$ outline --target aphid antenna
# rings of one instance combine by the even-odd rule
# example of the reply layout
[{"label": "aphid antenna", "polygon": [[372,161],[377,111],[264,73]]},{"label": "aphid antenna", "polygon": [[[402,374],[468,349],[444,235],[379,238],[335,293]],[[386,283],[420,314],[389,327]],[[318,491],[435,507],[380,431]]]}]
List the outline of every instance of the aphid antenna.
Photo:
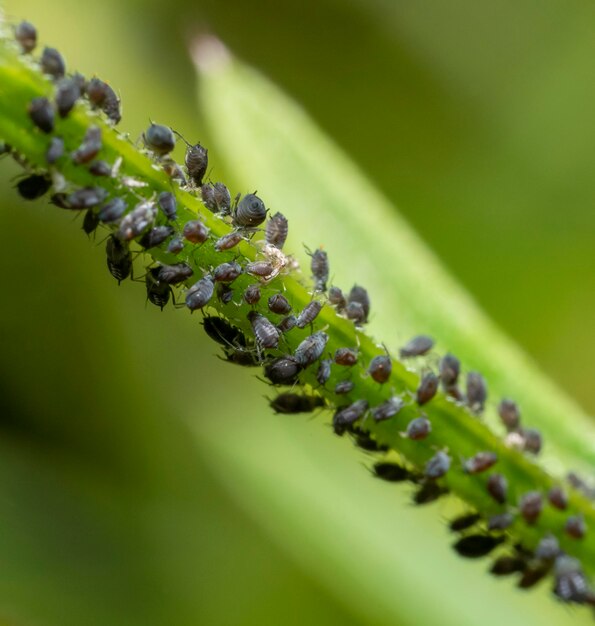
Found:
[{"label": "aphid antenna", "polygon": [[185,143],[187,147],[192,147],[193,145],[188,142],[183,135],[176,130],[172,128],[173,133],[175,134]]}]

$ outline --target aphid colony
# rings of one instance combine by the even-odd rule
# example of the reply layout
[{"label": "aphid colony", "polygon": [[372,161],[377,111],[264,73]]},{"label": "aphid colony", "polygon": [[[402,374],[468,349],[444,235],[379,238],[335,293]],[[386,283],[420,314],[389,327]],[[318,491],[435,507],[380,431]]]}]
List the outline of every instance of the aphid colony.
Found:
[{"label": "aphid colony", "polygon": [[[75,189],[57,188],[50,201],[60,208],[85,212],[82,229],[90,235],[99,227],[107,229],[106,253],[109,272],[119,283],[133,275],[133,243],[163,260],[145,269],[144,279],[148,301],[162,309],[177,295],[174,289],[182,289],[182,306],[202,313],[202,326],[209,337],[221,346],[225,360],[241,366],[261,367],[270,385],[290,387],[269,402],[276,413],[291,414],[333,409],[332,430],[339,436],[347,434],[359,448],[374,454],[389,451],[368,428],[398,419],[403,412],[410,417],[399,432],[411,445],[429,447],[425,466],[415,469],[388,458],[374,463],[374,476],[391,483],[408,481],[417,486],[412,500],[419,505],[432,502],[449,492],[443,478],[450,472],[456,471],[479,483],[498,511],[486,519],[474,510],[450,522],[451,530],[464,534],[453,546],[461,556],[474,558],[487,555],[507,541],[506,531],[514,524],[537,525],[545,505],[565,516],[563,527],[567,537],[579,542],[589,530],[580,514],[567,515],[568,497],[562,486],[553,486],[548,493],[528,491],[512,502],[507,477],[498,471],[498,454],[482,449],[464,460],[432,442],[432,422],[425,412],[442,387],[444,394],[478,418],[484,410],[488,395],[486,382],[480,372],[468,371],[463,392],[460,385],[461,363],[452,353],[441,357],[437,371],[423,369],[417,389],[395,393],[393,361],[388,351],[369,357],[355,345],[336,346],[326,322],[330,310],[352,321],[356,329],[368,322],[371,302],[366,289],[356,284],[346,296],[337,286],[329,286],[329,255],[321,248],[309,251],[312,282],[311,300],[297,307],[276,278],[295,266],[282,251],[288,235],[288,219],[277,211],[272,217],[256,192],[233,198],[224,183],[207,181],[208,151],[199,144],[187,144],[183,167],[172,159],[177,132],[153,122],[141,136],[147,153],[170,177],[172,187],[151,198],[139,193],[145,183],[119,175],[119,164],[100,159],[103,146],[101,126],[90,124],[77,147],[68,153],[63,138],[55,133],[57,119],[65,119],[83,98],[91,109],[101,110],[114,125],[120,121],[120,103],[111,86],[95,77],[88,81],[79,74],[67,76],[65,62],[57,49],[45,48],[39,60],[40,70],[55,82],[54,98],[33,97],[26,111],[37,132],[50,136],[46,155],[47,171],[35,171],[16,183],[19,194],[27,200],[37,199],[55,187],[54,170],[64,158],[98,178],[98,184]],[[515,553],[497,557],[490,570],[496,576],[519,574],[519,587],[531,587],[552,571],[555,594],[564,601],[595,604],[595,598],[577,560],[562,552],[554,535],[545,534],[532,552],[517,546]],[[514,400],[503,399],[497,407],[509,447],[538,455],[543,443],[539,431],[521,426],[520,411]],[[181,220],[176,190],[181,188],[199,196],[204,206],[228,227],[225,233],[217,237],[201,218]],[[401,361],[423,359],[433,351],[433,338],[418,334],[398,350]],[[23,22],[15,27],[15,37],[25,55],[36,48],[37,34],[31,23]],[[99,180],[114,180],[122,193],[109,193]],[[371,404],[361,389],[372,386],[380,400]],[[570,484],[589,496],[589,488],[576,476]],[[256,251],[251,259],[244,255],[245,243]]]}]

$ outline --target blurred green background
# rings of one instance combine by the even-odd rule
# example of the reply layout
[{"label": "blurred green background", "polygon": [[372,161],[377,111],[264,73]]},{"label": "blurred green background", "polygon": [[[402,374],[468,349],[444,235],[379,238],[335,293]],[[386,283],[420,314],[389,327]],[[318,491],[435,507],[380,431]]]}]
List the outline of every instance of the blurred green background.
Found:
[{"label": "blurred green background", "polygon": [[[87,242],[77,222],[43,203],[25,204],[6,190],[1,199],[3,306],[0,313],[2,433],[0,449],[0,624],[115,624],[413,624],[417,623],[492,624],[518,615],[518,623],[582,621],[534,594],[526,598],[506,583],[478,575],[487,565],[461,563],[448,551],[442,513],[414,511],[369,478],[350,447],[327,436],[319,423],[301,420],[287,422],[271,416],[251,373],[221,365],[190,315],[145,307],[142,285],[117,285],[104,269],[103,249]],[[595,94],[595,6],[588,2],[419,2],[304,0],[297,2],[194,0],[82,3],[71,0],[4,2],[9,17],[36,22],[43,42],[60,47],[72,69],[105,77],[120,91],[124,105],[122,128],[137,138],[151,117],[209,145],[216,178],[233,180],[222,168],[196,106],[196,79],[185,49],[192,32],[206,27],[217,33],[239,57],[256,66],[294,97],[390,198],[492,317],[529,352],[554,379],[593,413],[595,389],[591,383],[595,328],[590,322],[595,304],[595,124],[592,104]],[[322,514],[334,494],[350,510],[362,501],[413,548],[403,554],[399,585],[410,584],[425,566],[429,583],[416,595],[394,586],[394,603],[379,606],[362,582],[360,598],[353,592],[362,579],[383,585],[364,560],[363,534],[347,547],[342,562],[323,559],[325,544],[346,540]],[[247,492],[241,485],[238,440],[264,462]],[[279,491],[287,480],[311,507],[278,505]],[[6,159],[0,167],[4,190],[18,169]],[[270,508],[270,525],[258,524],[252,508]],[[433,615],[428,607],[433,593],[443,593]]]}]

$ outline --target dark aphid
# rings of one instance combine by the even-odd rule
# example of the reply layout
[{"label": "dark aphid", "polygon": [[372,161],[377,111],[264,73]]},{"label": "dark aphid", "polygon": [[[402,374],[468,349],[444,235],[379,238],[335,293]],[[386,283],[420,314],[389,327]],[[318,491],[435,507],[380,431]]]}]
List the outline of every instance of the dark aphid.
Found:
[{"label": "dark aphid", "polygon": [[21,46],[23,53],[30,53],[36,47],[37,41],[37,30],[33,24],[24,20],[15,27],[15,38]]},{"label": "dark aphid", "polygon": [[311,257],[311,270],[314,281],[314,285],[315,291],[324,292],[326,291],[329,274],[329,263],[327,254],[321,247],[312,253],[308,252]]},{"label": "dark aphid", "polygon": [[82,142],[77,150],[72,153],[72,158],[75,163],[80,164],[87,163],[96,157],[102,146],[101,133],[101,128],[92,125],[86,132]]},{"label": "dark aphid", "polygon": [[222,263],[213,270],[213,279],[215,282],[230,283],[237,279],[242,273],[242,266],[235,261]]},{"label": "dark aphid", "polygon": [[233,222],[235,226],[244,227],[255,227],[261,224],[266,218],[267,210],[262,200],[254,194],[246,194],[240,201],[236,207],[233,218]]},{"label": "dark aphid", "polygon": [[51,187],[51,179],[44,175],[33,174],[19,181],[16,186],[18,192],[21,197],[26,200],[35,200],[41,197],[47,193]]},{"label": "dark aphid", "polygon": [[460,372],[460,363],[459,359],[448,352],[440,361],[439,369],[441,382],[445,389],[449,389],[456,386]]},{"label": "dark aphid", "polygon": [[184,248],[184,244],[183,240],[179,237],[173,237],[168,246],[167,251],[172,254],[178,255]]},{"label": "dark aphid", "polygon": [[239,244],[243,239],[243,235],[239,232],[231,232],[221,237],[215,242],[214,246],[215,250],[220,251],[225,251],[233,248]]},{"label": "dark aphid", "polygon": [[334,393],[338,395],[342,395],[350,393],[353,389],[355,385],[352,381],[344,380],[346,381],[341,381],[336,384],[334,391]]},{"label": "dark aphid", "polygon": [[223,318],[218,316],[206,316],[202,323],[205,331],[210,338],[224,346],[228,347],[243,348],[247,347],[247,340],[244,334],[240,329],[233,325]]},{"label": "dark aphid", "polygon": [[344,407],[339,407],[336,411],[333,417],[333,427],[336,434],[341,435],[356,421],[364,415],[368,408],[368,403],[365,399],[360,399],[349,405]]},{"label": "dark aphid", "polygon": [[57,160],[63,156],[64,152],[64,143],[61,137],[53,137],[50,142],[50,144],[46,152],[46,160],[49,165],[54,164]]},{"label": "dark aphid", "polygon": [[86,87],[86,92],[90,102],[93,106],[101,109],[114,124],[118,124],[121,119],[120,102],[116,94],[109,84],[95,77],[90,80]]},{"label": "dark aphid", "polygon": [[219,182],[214,185],[206,183],[201,186],[201,195],[204,205],[210,210],[215,213],[220,213],[227,214],[230,212],[231,202],[231,197],[228,189],[223,183]]},{"label": "dark aphid", "polygon": [[56,80],[64,77],[65,71],[65,63],[61,54],[55,48],[45,47],[40,60],[40,65],[43,73],[51,75]]},{"label": "dark aphid", "polygon": [[490,573],[496,576],[504,576],[523,571],[526,567],[526,561],[520,557],[510,556],[502,556],[495,560],[490,569]]},{"label": "dark aphid", "polygon": [[297,327],[301,329],[305,328],[308,325],[313,323],[313,322],[319,314],[322,308],[322,304],[315,300],[310,301],[299,314],[297,318]]},{"label": "dark aphid", "polygon": [[194,145],[188,145],[185,157],[185,163],[189,177],[193,181],[196,186],[201,186],[208,167],[208,150],[198,143]]},{"label": "dark aphid", "polygon": [[401,398],[394,396],[379,405],[371,409],[371,415],[376,422],[384,421],[394,416],[403,408],[404,404]]},{"label": "dark aphid", "polygon": [[[328,292],[328,299],[330,304],[336,307],[337,311],[341,312],[346,307],[347,303],[342,291],[339,287],[331,286]],[[362,315],[363,313],[363,307],[359,306],[362,308]]]},{"label": "dark aphid", "polygon": [[254,305],[258,303],[261,297],[261,293],[260,288],[257,284],[251,284],[244,290],[243,297],[246,303],[250,305]]},{"label": "dark aphid", "polygon": [[487,386],[485,380],[481,374],[477,372],[469,372],[467,376],[467,383],[466,387],[467,397],[467,404],[471,410],[477,413],[481,413],[484,408],[485,402],[487,398]]},{"label": "dark aphid", "polygon": [[385,383],[389,380],[392,370],[392,363],[390,357],[387,355],[378,355],[372,359],[368,368],[368,372],[373,379],[375,381],[381,384]]},{"label": "dark aphid", "polygon": [[198,281],[186,292],[185,301],[186,306],[192,311],[199,309],[201,309],[208,304],[213,295],[215,285],[209,276],[206,276]]},{"label": "dark aphid", "polygon": [[319,396],[302,394],[298,394],[287,392],[279,395],[269,403],[271,407],[276,413],[288,414],[307,413],[319,407],[324,406],[325,402],[323,398]]},{"label": "dark aphid", "polygon": [[229,304],[233,299],[233,289],[229,285],[222,283],[217,283],[217,296],[220,301],[224,304]]},{"label": "dark aphid", "polygon": [[524,570],[516,586],[521,589],[530,589],[540,582],[548,573],[550,568],[549,564],[532,564]]},{"label": "dark aphid", "polygon": [[261,348],[268,349],[274,349],[278,347],[280,336],[280,334],[275,325],[271,322],[266,317],[255,311],[250,311],[248,314],[248,320],[250,321],[256,339]]},{"label": "dark aphid", "polygon": [[498,458],[496,453],[489,451],[481,451],[476,454],[465,461],[463,465],[463,470],[469,474],[477,474],[485,471],[491,467],[497,462]]},{"label": "dark aphid", "polygon": [[336,350],[334,357],[334,362],[339,365],[350,367],[356,364],[358,359],[357,351],[349,348],[340,348]]},{"label": "dark aphid", "polygon": [[202,221],[198,220],[193,220],[186,222],[183,228],[183,237],[194,244],[204,243],[208,238],[210,231],[210,229],[204,225]]},{"label": "dark aphid", "polygon": [[504,512],[506,513],[496,514],[488,518],[488,530],[492,531],[495,530],[504,530],[510,527],[514,521],[514,516],[508,512]]},{"label": "dark aphid", "polygon": [[547,561],[551,561],[557,557],[561,552],[558,540],[554,535],[548,534],[541,539],[535,550],[535,558]]},{"label": "dark aphid", "polygon": [[132,257],[127,245],[123,243],[113,235],[110,235],[106,243],[107,265],[109,270],[113,277],[117,279],[119,283],[125,279],[130,275],[132,268]]},{"label": "dark aphid", "polygon": [[347,298],[348,308],[350,304],[355,303],[360,304],[363,310],[364,316],[364,322],[367,322],[368,320],[370,309],[370,301],[369,296],[367,290],[363,287],[354,284]]},{"label": "dark aphid", "polygon": [[450,456],[445,451],[438,451],[427,462],[424,471],[424,476],[430,479],[437,479],[445,475],[450,468],[451,462]]},{"label": "dark aphid", "polygon": [[57,87],[55,98],[56,107],[61,118],[66,118],[73,108],[77,101],[81,96],[81,83],[74,77],[70,78],[66,78],[61,80]]},{"label": "dark aphid", "polygon": [[444,389],[447,395],[453,398],[458,402],[463,402],[465,399],[465,397],[458,385],[450,387]]},{"label": "dark aphid", "polygon": [[579,514],[580,515],[571,516],[566,520],[565,527],[565,531],[567,535],[574,539],[581,539],[585,536],[587,529],[583,516]]},{"label": "dark aphid", "polygon": [[400,349],[400,357],[404,358],[420,356],[427,354],[432,348],[434,345],[434,340],[430,337],[426,335],[418,335],[413,338]]},{"label": "dark aphid", "polygon": [[247,263],[245,269],[246,273],[250,275],[255,276],[262,278],[265,278],[269,276],[273,273],[274,269],[273,265],[268,261],[253,261]]},{"label": "dark aphid", "polygon": [[99,225],[100,222],[98,214],[91,209],[86,212],[83,222],[82,228],[87,235],[89,235],[95,231]]},{"label": "dark aphid", "polygon": [[269,379],[271,383],[281,385],[291,385],[295,383],[302,368],[295,358],[289,355],[286,356],[278,357],[265,365],[264,372],[265,377]]},{"label": "dark aphid", "polygon": [[101,209],[98,214],[98,218],[101,222],[108,223],[113,223],[119,220],[127,210],[127,204],[121,197],[116,197],[107,202]]},{"label": "dark aphid", "polygon": [[177,205],[176,198],[174,194],[170,192],[161,192],[158,197],[158,205],[161,210],[165,216],[169,221],[173,221],[177,219]]},{"label": "dark aphid", "polygon": [[349,430],[350,433],[353,438],[354,444],[361,449],[370,452],[385,452],[389,449],[388,445],[378,443],[370,433],[356,426],[351,426]]},{"label": "dark aphid", "polygon": [[323,353],[329,338],[327,334],[321,330],[304,339],[298,346],[294,355],[297,362],[303,367],[309,366],[321,357]]},{"label": "dark aphid", "polygon": [[320,363],[316,375],[316,379],[319,385],[324,386],[329,379],[331,374],[332,359],[323,359]]},{"label": "dark aphid", "polygon": [[121,239],[126,240],[130,240],[141,235],[155,219],[157,211],[156,206],[153,202],[145,201],[136,205],[136,207],[122,219],[120,226],[117,232],[117,236]]},{"label": "dark aphid", "polygon": [[111,176],[112,170],[110,165],[106,161],[100,160],[94,160],[89,166],[89,172],[95,176],[106,177]]},{"label": "dark aphid", "polygon": [[267,244],[272,245],[281,250],[285,243],[288,233],[288,221],[286,217],[279,212],[270,217],[267,223],[265,233],[265,239]]},{"label": "dark aphid", "polygon": [[68,209],[72,209],[68,203],[68,199],[67,194],[63,193],[54,193],[50,198],[50,203],[59,208]]},{"label": "dark aphid", "polygon": [[568,503],[568,497],[566,493],[562,488],[558,486],[553,486],[550,490],[548,494],[548,499],[551,505],[561,510],[566,510]]},{"label": "dark aphid", "polygon": [[28,112],[29,116],[35,125],[42,131],[46,133],[51,133],[54,128],[54,111],[52,105],[46,97],[37,97],[32,99],[28,107]]},{"label": "dark aphid", "polygon": [[100,204],[106,199],[108,192],[104,189],[100,187],[86,187],[77,190],[67,196],[67,203],[71,209],[78,210],[86,209],[94,207]]},{"label": "dark aphid", "polygon": [[405,433],[408,438],[414,440],[421,440],[426,438],[431,432],[431,423],[427,418],[422,416],[414,419],[410,421],[408,425]]},{"label": "dark aphid", "polygon": [[288,315],[281,320],[277,325],[278,330],[283,333],[286,333],[296,327],[297,322],[297,318],[293,315]]},{"label": "dark aphid", "polygon": [[151,123],[148,129],[142,135],[145,146],[154,153],[159,156],[163,156],[171,152],[175,146],[175,138],[174,134],[170,128],[162,125]]},{"label": "dark aphid", "polygon": [[164,306],[168,303],[171,293],[171,289],[170,285],[159,280],[159,270],[162,268],[156,267],[150,269],[146,274],[145,278],[147,295],[147,299],[153,304],[163,310]]},{"label": "dark aphid", "polygon": [[536,429],[530,428],[522,429],[521,434],[523,439],[524,445],[524,450],[532,454],[537,455],[541,450],[543,444],[543,440],[540,432]]},{"label": "dark aphid", "polygon": [[555,560],[554,571],[554,592],[562,601],[582,603],[587,595],[588,589],[588,585],[587,580],[583,572],[579,560],[566,555],[561,555]]},{"label": "dark aphid", "polygon": [[504,425],[509,432],[514,431],[520,426],[520,419],[521,421],[520,411],[516,402],[508,398],[503,398],[498,406],[498,413],[501,420]]},{"label": "dark aphid", "polygon": [[494,473],[489,476],[487,484],[487,492],[493,497],[495,501],[501,504],[505,504],[508,490],[508,481],[502,474]]},{"label": "dark aphid", "polygon": [[344,312],[347,318],[353,321],[357,325],[362,325],[366,323],[366,316],[364,308],[362,304],[358,302],[349,302],[345,308]]},{"label": "dark aphid", "polygon": [[454,532],[461,532],[468,529],[477,524],[477,522],[481,519],[481,515],[478,513],[468,513],[460,516],[451,521],[449,525],[449,529]]},{"label": "dark aphid", "polygon": [[176,285],[189,279],[194,274],[192,269],[187,263],[178,263],[180,264],[168,265],[164,265],[160,267],[158,277],[159,281],[172,285]]},{"label": "dark aphid", "polygon": [[453,546],[459,555],[468,558],[480,558],[489,554],[492,550],[503,542],[504,538],[500,536],[496,537],[491,535],[478,535],[468,535],[458,540]]},{"label": "dark aphid", "polygon": [[439,381],[438,377],[433,372],[424,373],[416,392],[416,398],[417,402],[420,406],[425,404],[431,400],[436,394],[438,389]]},{"label": "dark aphid", "polygon": [[228,362],[241,366],[250,367],[260,366],[261,362],[258,355],[254,350],[238,349],[224,349],[225,355]]},{"label": "dark aphid", "polygon": [[422,505],[434,502],[444,495],[448,493],[448,489],[441,486],[435,482],[431,481],[422,485],[420,489],[416,491],[413,497],[413,502],[417,505]]},{"label": "dark aphid", "polygon": [[269,296],[268,303],[268,307],[271,312],[278,314],[286,314],[290,312],[292,308],[286,297],[279,293]]},{"label": "dark aphid", "polygon": [[394,462],[378,462],[373,467],[374,475],[379,478],[388,482],[402,482],[413,478],[412,474],[404,467]]},{"label": "dark aphid", "polygon": [[169,237],[174,233],[174,229],[168,225],[159,225],[152,228],[145,233],[139,241],[139,244],[146,249],[149,249],[160,245]]},{"label": "dark aphid", "polygon": [[528,524],[534,524],[537,520],[541,512],[543,504],[542,495],[536,491],[532,491],[524,494],[519,501],[519,508],[522,516]]}]

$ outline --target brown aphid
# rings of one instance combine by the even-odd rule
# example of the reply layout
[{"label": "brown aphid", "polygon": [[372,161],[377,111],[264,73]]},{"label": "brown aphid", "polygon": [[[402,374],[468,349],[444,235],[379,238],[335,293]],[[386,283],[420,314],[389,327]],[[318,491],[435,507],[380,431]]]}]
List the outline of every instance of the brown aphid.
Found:
[{"label": "brown aphid", "polygon": [[89,172],[95,176],[107,177],[111,176],[112,170],[110,165],[106,161],[100,160],[94,160],[89,166]]},{"label": "brown aphid", "polygon": [[458,540],[453,546],[459,555],[468,558],[480,558],[489,554],[492,550],[503,542],[504,538],[500,536],[484,535],[468,535]]},{"label": "brown aphid", "polygon": [[288,233],[288,221],[286,217],[278,212],[271,217],[267,223],[265,233],[265,239],[267,244],[272,245],[281,250],[285,243]]},{"label": "brown aphid", "polygon": [[185,157],[185,163],[189,177],[193,181],[196,186],[201,186],[208,167],[208,150],[198,143],[194,145],[188,145]]},{"label": "brown aphid", "polygon": [[485,402],[487,398],[487,386],[484,378],[479,372],[468,372],[467,379],[466,392],[467,400],[467,404],[471,410],[477,413],[481,413],[484,408]]},{"label": "brown aphid", "polygon": [[561,555],[555,560],[554,573],[554,592],[562,601],[569,602],[583,603],[588,593],[588,582],[582,570],[580,562],[576,559],[566,555]]},{"label": "brown aphid", "polygon": [[159,225],[152,228],[145,233],[140,240],[139,244],[146,249],[153,248],[160,245],[169,237],[173,234],[174,230],[170,225]]},{"label": "brown aphid", "polygon": [[61,137],[52,137],[50,144],[46,152],[46,160],[49,165],[54,164],[57,160],[63,156],[64,150],[64,143]]},{"label": "brown aphid", "polygon": [[54,111],[50,102],[46,97],[37,97],[32,99],[28,107],[28,112],[29,116],[35,125],[42,131],[49,134],[54,130]]},{"label": "brown aphid", "polygon": [[186,293],[185,302],[187,307],[192,311],[199,309],[201,309],[208,304],[212,297],[214,292],[215,286],[209,275],[197,281]]},{"label": "brown aphid", "polygon": [[214,282],[226,283],[230,283],[237,279],[242,273],[242,268],[240,264],[235,261],[220,264],[214,269],[212,275]]},{"label": "brown aphid", "polygon": [[345,407],[339,407],[335,413],[333,419],[333,427],[336,434],[341,435],[356,421],[364,415],[368,408],[368,403],[365,399],[360,399]]},{"label": "brown aphid", "polygon": [[508,481],[502,474],[494,473],[489,476],[487,484],[487,492],[493,497],[495,501],[501,504],[505,504],[508,490]]},{"label": "brown aphid", "polygon": [[279,395],[269,403],[271,407],[276,413],[291,414],[306,413],[311,412],[316,408],[324,406],[325,401],[322,397],[313,395],[299,394],[288,392]]},{"label": "brown aphid", "polygon": [[565,491],[559,486],[553,486],[548,493],[548,499],[551,505],[555,507],[560,510],[566,510],[568,503],[568,497]]},{"label": "brown aphid", "polygon": [[118,124],[121,119],[120,102],[115,92],[110,85],[94,76],[88,83],[85,90],[88,98],[94,108],[100,108],[114,124]]},{"label": "brown aphid", "polygon": [[347,300],[347,317],[356,321],[354,317],[349,313],[350,305],[354,304],[361,305],[361,309],[363,312],[363,319],[361,323],[366,323],[368,320],[370,309],[370,299],[367,291],[365,288],[355,284],[350,291]]},{"label": "brown aphid", "polygon": [[318,331],[303,340],[298,346],[295,352],[295,359],[302,367],[306,367],[310,365],[320,358],[323,353],[329,338],[327,334],[322,331]]},{"label": "brown aphid", "polygon": [[193,273],[192,269],[187,263],[178,263],[180,264],[168,265],[164,265],[160,267],[158,276],[159,280],[168,284],[173,285],[179,284],[192,277]]},{"label": "brown aphid", "polygon": [[321,248],[319,248],[313,252],[307,251],[307,252],[311,257],[311,270],[314,281],[314,290],[320,292],[325,292],[329,275],[329,269],[328,254]]},{"label": "brown aphid", "polygon": [[571,516],[567,518],[565,525],[565,531],[567,535],[574,539],[581,539],[585,536],[587,529],[583,516],[579,514],[580,515]]},{"label": "brown aphid", "polygon": [[254,305],[258,303],[261,297],[261,292],[260,287],[256,284],[251,284],[244,290],[243,297],[246,303],[250,305]]},{"label": "brown aphid", "polygon": [[322,309],[322,305],[319,301],[313,300],[306,305],[302,311],[298,315],[296,324],[298,328],[302,329],[313,322],[316,318]]},{"label": "brown aphid", "polygon": [[64,77],[65,71],[65,63],[63,58],[57,49],[49,47],[45,47],[39,62],[43,73],[51,75],[56,80]]},{"label": "brown aphid", "polygon": [[533,564],[525,569],[516,586],[521,589],[527,589],[532,588],[542,580],[543,580],[548,573],[550,568],[549,564]]},{"label": "brown aphid", "polygon": [[438,389],[439,381],[438,377],[433,372],[424,373],[416,392],[416,397],[417,403],[421,406],[430,401],[436,394]]},{"label": "brown aphid", "polygon": [[448,489],[439,485],[437,482],[429,481],[422,485],[420,489],[416,491],[413,497],[413,502],[417,505],[422,505],[431,503],[437,500],[442,496],[448,494]]},{"label": "brown aphid", "polygon": [[503,398],[498,406],[498,413],[502,422],[508,431],[515,431],[520,425],[521,416],[520,415],[520,411],[516,402],[508,398]]},{"label": "brown aphid", "polygon": [[535,558],[546,561],[551,561],[557,557],[560,553],[560,548],[558,540],[554,535],[548,534],[541,539],[535,550]]},{"label": "brown aphid", "polygon": [[356,326],[360,326],[366,323],[366,316],[364,308],[362,304],[358,302],[349,302],[344,309],[344,313],[347,318],[353,321]]},{"label": "brown aphid", "polygon": [[428,461],[425,466],[424,473],[424,477],[434,480],[442,477],[449,471],[451,464],[451,458],[445,451],[438,451]]},{"label": "brown aphid", "polygon": [[[346,300],[341,289],[335,286],[331,286],[328,291],[328,299],[330,304],[336,307],[337,311],[340,312],[344,310],[347,304]],[[363,307],[359,306],[362,308],[362,317],[363,315]]]},{"label": "brown aphid", "polygon": [[452,520],[449,524],[449,529],[453,532],[461,532],[468,529],[477,524],[477,523],[482,517],[479,513],[475,512],[474,513],[464,514]]},{"label": "brown aphid", "polygon": [[490,573],[496,576],[504,576],[524,571],[526,567],[526,561],[520,557],[510,556],[502,556],[495,560],[490,569]]},{"label": "brown aphid", "polygon": [[349,393],[353,390],[355,385],[352,381],[344,380],[346,381],[341,381],[336,384],[334,391],[335,394],[340,395],[344,395]]},{"label": "brown aphid", "polygon": [[277,328],[278,328],[280,332],[285,333],[289,332],[291,330],[296,327],[297,322],[297,318],[293,315],[289,315],[284,318],[277,324]]},{"label": "brown aphid", "polygon": [[248,314],[248,319],[250,322],[257,342],[260,347],[264,349],[274,349],[278,347],[280,336],[280,334],[276,326],[265,317],[256,311],[250,311]]},{"label": "brown aphid", "polygon": [[197,244],[204,243],[208,238],[210,231],[208,227],[204,225],[202,221],[198,220],[189,220],[183,227],[183,237],[192,243]]},{"label": "brown aphid", "polygon": [[37,30],[33,24],[24,20],[19,23],[15,28],[15,38],[21,47],[23,53],[29,53],[33,51],[37,44]]},{"label": "brown aphid", "polygon": [[440,375],[440,379],[444,388],[449,389],[456,386],[460,372],[460,363],[459,359],[448,352],[440,361],[439,369]]},{"label": "brown aphid", "polygon": [[483,451],[478,453],[466,460],[463,466],[464,471],[469,474],[477,474],[485,471],[491,467],[497,462],[498,458],[496,453],[488,451]]},{"label": "brown aphid", "polygon": [[372,359],[368,368],[368,372],[374,381],[381,384],[386,383],[390,378],[392,371],[392,361],[388,355],[378,355]]},{"label": "brown aphid", "polygon": [[176,198],[174,194],[166,191],[167,192],[161,192],[158,197],[158,205],[161,210],[165,216],[169,221],[173,221],[177,219],[177,203]]},{"label": "brown aphid", "polygon": [[213,196],[212,196],[216,206],[217,206],[220,214],[230,214],[231,210],[231,196],[229,191],[227,187],[221,182],[216,182],[213,187]]},{"label": "brown aphid", "polygon": [[524,445],[524,450],[532,454],[537,455],[541,450],[543,444],[543,440],[540,432],[536,429],[530,428],[522,429],[521,434],[523,439]]},{"label": "brown aphid", "polygon": [[81,85],[79,80],[75,77],[62,79],[57,86],[55,98],[56,107],[61,118],[65,118],[73,108],[77,101],[81,96]]},{"label": "brown aphid", "polygon": [[215,242],[214,247],[218,252],[229,250],[233,248],[239,244],[243,239],[243,235],[239,232],[231,232],[221,237]]},{"label": "brown aphid", "polygon": [[253,261],[247,263],[245,269],[247,274],[261,278],[265,278],[269,276],[273,273],[274,269],[273,265],[268,261]]},{"label": "brown aphid", "polygon": [[155,219],[157,211],[156,206],[153,202],[145,201],[136,205],[134,209],[123,217],[116,235],[121,239],[128,241],[141,235]]},{"label": "brown aphid", "polygon": [[334,362],[339,365],[350,367],[356,365],[358,358],[357,351],[349,348],[340,348],[336,350],[334,357]]},{"label": "brown aphid", "polygon": [[536,522],[541,512],[543,504],[543,499],[541,494],[535,490],[524,494],[519,501],[519,508],[521,514],[527,523],[531,525]]},{"label": "brown aphid", "polygon": [[183,239],[177,236],[172,238],[168,245],[167,251],[172,254],[177,255],[184,249],[184,244]]},{"label": "brown aphid", "polygon": [[295,358],[290,355],[275,358],[275,359],[265,365],[264,372],[265,377],[273,384],[282,385],[293,385],[296,381],[302,368]]},{"label": "brown aphid", "polygon": [[431,432],[431,423],[426,417],[422,416],[410,421],[407,427],[405,435],[410,439],[415,440],[422,440],[426,438]]},{"label": "brown aphid", "polygon": [[87,163],[96,157],[102,146],[102,137],[101,128],[94,126],[90,126],[86,132],[82,142],[77,150],[72,153],[72,158],[75,163],[80,164]]},{"label": "brown aphid", "polygon": [[268,307],[271,312],[282,315],[287,314],[291,311],[292,308],[289,302],[285,296],[279,293],[269,296],[268,303]]},{"label": "brown aphid", "polygon": [[422,356],[428,353],[434,345],[434,340],[430,337],[426,335],[419,335],[414,337],[400,349],[399,353],[401,358],[405,358]]},{"label": "brown aphid", "polygon": [[325,359],[320,362],[319,367],[317,371],[316,378],[318,384],[322,386],[326,384],[331,374],[331,366],[333,361],[330,359]]},{"label": "brown aphid", "polygon": [[254,194],[246,194],[240,201],[235,208],[233,219],[234,226],[248,228],[253,228],[258,226],[265,221],[267,212],[265,204],[259,197]]},{"label": "brown aphid", "polygon": [[379,405],[371,409],[371,415],[376,422],[384,421],[394,416],[403,408],[404,404],[401,398],[394,396]]},{"label": "brown aphid", "polygon": [[508,512],[496,514],[488,518],[487,528],[491,531],[500,530],[504,530],[510,527],[514,521],[514,516]]}]

